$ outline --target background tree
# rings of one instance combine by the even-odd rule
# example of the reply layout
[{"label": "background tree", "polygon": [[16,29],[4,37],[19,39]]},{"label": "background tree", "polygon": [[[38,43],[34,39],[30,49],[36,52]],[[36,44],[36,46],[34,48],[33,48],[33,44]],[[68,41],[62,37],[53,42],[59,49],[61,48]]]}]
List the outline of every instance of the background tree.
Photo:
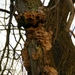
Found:
[{"label": "background tree", "polygon": [[0,42],[0,75],[23,75],[24,74],[25,75],[25,71],[22,60],[21,55],[21,51],[23,47],[22,45],[25,44],[22,42],[25,42],[25,38],[22,37],[24,36],[20,36],[25,34],[25,32],[23,30],[23,28],[19,33],[18,27],[17,29],[17,24],[16,23],[13,15],[15,11],[14,7],[10,4],[12,4],[12,1],[7,0],[3,0],[3,1],[0,0],[1,2],[0,3],[0,39],[1,37]]}]

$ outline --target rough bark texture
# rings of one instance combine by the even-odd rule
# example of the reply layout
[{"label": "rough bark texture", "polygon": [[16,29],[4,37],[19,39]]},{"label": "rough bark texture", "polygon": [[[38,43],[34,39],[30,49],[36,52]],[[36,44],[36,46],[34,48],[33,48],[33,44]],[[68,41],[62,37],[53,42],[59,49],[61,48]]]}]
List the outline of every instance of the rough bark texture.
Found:
[{"label": "rough bark texture", "polygon": [[[21,16],[24,19],[21,21],[25,22],[25,26],[27,24],[30,26],[26,27],[25,28],[26,34],[27,40],[26,40],[24,49],[22,50],[22,54],[24,62],[24,67],[25,65],[27,72],[28,70],[28,75],[58,75],[56,74],[61,75],[75,75],[75,48],[72,43],[71,38],[69,34],[70,33],[66,31],[65,28],[67,24],[66,21],[68,14],[70,10],[69,11],[69,7],[66,1],[60,0],[60,2],[59,3],[56,1],[58,0],[54,1],[56,0],[51,0],[49,5],[48,7],[44,7],[44,13],[38,11],[38,8],[42,5],[40,1],[38,0],[16,0],[16,3],[17,7],[21,12],[26,11],[26,12],[21,15],[20,14],[19,20]],[[58,6],[56,6],[56,7],[52,9],[52,5],[53,6],[56,5]],[[35,17],[39,16],[39,18],[38,19]],[[43,21],[47,20],[46,21],[46,22]],[[30,25],[31,23],[31,27]],[[57,68],[57,72],[56,70]],[[58,4],[58,5],[57,4],[57,2]],[[34,27],[35,26],[37,27]]]}]

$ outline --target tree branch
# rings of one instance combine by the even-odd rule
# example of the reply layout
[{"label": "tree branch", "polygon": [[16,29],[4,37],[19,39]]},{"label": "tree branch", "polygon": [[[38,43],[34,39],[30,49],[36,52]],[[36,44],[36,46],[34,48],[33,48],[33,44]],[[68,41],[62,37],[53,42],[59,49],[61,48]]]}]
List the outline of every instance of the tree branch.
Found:
[{"label": "tree branch", "polygon": [[74,6],[72,0],[66,0],[69,7],[70,11],[71,12],[70,17],[67,23],[66,28],[67,33],[68,32],[72,23],[74,16]]},{"label": "tree branch", "polygon": [[75,39],[75,35],[72,30],[69,30],[69,31],[73,36]]},{"label": "tree branch", "polygon": [[[10,11],[3,9],[0,8],[0,11],[5,12],[9,14],[10,14]],[[15,16],[17,16],[17,14],[12,14]]]}]

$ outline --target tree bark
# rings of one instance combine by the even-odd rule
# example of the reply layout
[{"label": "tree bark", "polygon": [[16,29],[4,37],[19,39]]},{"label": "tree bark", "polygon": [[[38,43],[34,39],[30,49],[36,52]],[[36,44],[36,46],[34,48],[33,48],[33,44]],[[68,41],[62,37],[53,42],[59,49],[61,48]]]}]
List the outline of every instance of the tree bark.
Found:
[{"label": "tree bark", "polygon": [[[70,33],[65,30],[67,23],[66,21],[69,11],[71,11],[69,7],[69,3],[65,2],[67,1],[60,0],[58,3],[58,0],[54,1],[56,0],[51,0],[48,7],[44,7],[43,11],[46,15],[46,23],[44,23],[44,27],[42,26],[43,27],[39,27],[32,29],[27,30],[29,29],[24,30],[26,31],[27,40],[26,41],[24,51],[27,50],[29,55],[27,57],[28,60],[30,65],[24,67],[28,67],[26,68],[30,70],[26,70],[28,71],[28,75],[50,75],[52,71],[53,74],[51,75],[57,75],[57,71],[58,71],[58,75],[75,75],[75,48],[73,44],[72,43],[71,38],[69,34]],[[36,0],[16,0],[16,5],[19,10],[23,13],[24,11],[28,11],[30,12],[34,11],[36,12],[41,5],[42,7],[42,3],[40,1]],[[43,33],[41,34],[43,37],[42,39],[46,41],[44,41],[43,40],[44,43],[41,42],[41,39],[38,38],[40,37],[40,34],[39,33]],[[37,33],[39,34],[38,35],[36,34],[33,32],[38,32]],[[31,39],[30,37],[30,36],[28,37],[29,33],[31,36]],[[54,5],[55,7],[52,10],[52,8]],[[37,41],[39,39],[40,41],[40,43]],[[46,43],[47,44],[45,48],[45,43],[46,42]],[[52,46],[50,49],[50,45]],[[34,36],[33,36],[34,34],[36,35]],[[42,54],[39,54],[40,52]],[[37,29],[39,30],[37,31]],[[36,31],[34,31],[35,29]],[[49,38],[50,36],[51,38]],[[29,38],[30,38],[29,40],[28,38]],[[50,39],[50,41],[48,40]],[[34,55],[32,54],[34,53]],[[38,37],[35,37],[36,36]],[[38,52],[39,50],[39,53]],[[33,55],[33,58],[32,56]],[[30,74],[31,73],[33,74]]]}]

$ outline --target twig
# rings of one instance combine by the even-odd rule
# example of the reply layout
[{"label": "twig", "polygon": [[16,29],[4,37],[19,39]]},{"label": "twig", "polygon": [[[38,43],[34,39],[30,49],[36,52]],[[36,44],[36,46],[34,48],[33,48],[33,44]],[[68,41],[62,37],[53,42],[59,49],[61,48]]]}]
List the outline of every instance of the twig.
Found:
[{"label": "twig", "polygon": [[50,10],[51,10],[57,7],[60,1],[60,0],[57,1],[59,2],[55,3],[57,4],[50,8]]},{"label": "twig", "polygon": [[[10,14],[10,11],[3,9],[0,8],[0,11],[5,12],[9,14]],[[18,15],[13,13],[14,16],[16,16]]]},{"label": "twig", "polygon": [[69,31],[73,36],[75,39],[75,35],[72,30],[69,30]]}]

